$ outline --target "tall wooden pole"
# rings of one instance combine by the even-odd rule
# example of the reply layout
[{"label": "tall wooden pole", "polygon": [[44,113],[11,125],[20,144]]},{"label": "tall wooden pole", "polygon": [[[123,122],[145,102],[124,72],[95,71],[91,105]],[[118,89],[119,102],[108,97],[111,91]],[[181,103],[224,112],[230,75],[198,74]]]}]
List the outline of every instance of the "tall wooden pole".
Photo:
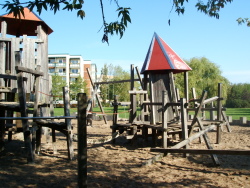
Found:
[{"label": "tall wooden pole", "polygon": [[78,93],[78,97],[77,95],[78,101],[78,118],[77,116],[78,122],[78,187],[81,188],[86,188],[87,186],[87,121],[86,123],[87,117],[87,97],[86,93]]}]

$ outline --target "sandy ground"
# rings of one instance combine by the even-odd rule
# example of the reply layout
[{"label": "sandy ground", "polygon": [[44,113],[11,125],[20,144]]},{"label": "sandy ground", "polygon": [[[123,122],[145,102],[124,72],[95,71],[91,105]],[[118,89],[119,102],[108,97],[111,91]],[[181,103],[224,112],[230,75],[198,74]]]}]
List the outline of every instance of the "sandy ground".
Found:
[{"label": "sandy ground", "polygon": [[[101,188],[110,187],[114,188],[126,187],[130,188],[141,187],[219,187],[242,187],[246,188],[250,187],[250,156],[238,156],[220,155],[218,156],[221,163],[220,167],[215,167],[209,155],[191,155],[184,159],[181,154],[173,154],[165,157],[154,164],[146,167],[140,165],[158,153],[150,152],[150,145],[142,141],[132,144],[128,142],[124,137],[120,136],[117,140],[117,144],[112,145],[111,142],[93,145],[89,144],[88,149],[88,187],[103,187]],[[5,188],[54,188],[77,187],[77,160],[71,161],[67,161],[67,153],[65,136],[57,132],[57,142],[58,154],[53,154],[51,143],[46,143],[44,136],[41,154],[37,156],[35,164],[27,164],[25,156],[22,138],[22,133],[16,133],[13,137],[13,141],[6,144],[6,150],[0,154],[0,187]],[[250,127],[244,126],[231,125],[232,132],[223,131],[222,140],[220,144],[215,144],[215,132],[209,132],[209,136],[215,149],[237,149],[250,150]],[[110,123],[107,125],[100,121],[93,122],[93,127],[88,126],[88,137],[93,138],[102,137],[111,135]],[[205,143],[199,143],[198,139],[191,144],[191,148],[205,148]],[[74,142],[75,154],[77,156],[77,142]],[[75,123],[74,131],[78,130]]]}]

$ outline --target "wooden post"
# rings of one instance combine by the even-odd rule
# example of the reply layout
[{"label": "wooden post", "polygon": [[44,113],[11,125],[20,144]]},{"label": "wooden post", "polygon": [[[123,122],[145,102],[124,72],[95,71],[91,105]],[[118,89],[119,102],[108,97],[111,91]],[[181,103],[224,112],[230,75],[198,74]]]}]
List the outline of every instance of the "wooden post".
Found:
[{"label": "wooden post", "polygon": [[[71,119],[65,119],[65,122],[67,126],[67,139],[68,157],[71,161],[74,157],[73,142],[73,137],[72,128]],[[68,87],[63,87],[63,92],[64,108],[64,115],[66,116],[70,116],[70,100],[69,91]]]},{"label": "wooden post", "polygon": [[86,123],[87,117],[87,97],[85,93],[78,93],[78,97],[77,95],[78,101],[78,114],[77,118],[78,122],[78,131],[77,129],[78,135],[78,187],[81,188],[86,188],[87,186],[87,121]]},{"label": "wooden post", "polygon": [[[130,110],[131,108],[129,122],[131,123],[135,120],[136,116],[136,94],[130,94],[130,103],[131,101]],[[131,91],[134,90],[134,65],[131,65],[131,82],[130,89]]]},{"label": "wooden post", "polygon": [[153,97],[155,92],[153,88],[152,77],[152,73],[149,74],[149,80],[148,78],[149,82],[150,98],[151,103],[150,108],[150,122],[151,124],[155,124],[155,112],[154,107],[152,103],[155,102]]},{"label": "wooden post", "polygon": [[94,84],[91,76],[89,70],[89,68],[87,68],[87,72],[89,76],[90,82],[93,88],[95,97],[96,97],[98,104],[103,115],[103,118],[106,125],[107,123],[107,119],[105,115],[104,114],[104,110],[100,101],[99,97],[97,93],[97,89],[98,89],[96,85]]},{"label": "wooden post", "polygon": [[[148,105],[145,105],[144,103],[143,108],[143,114],[141,114],[145,117],[143,117],[144,121],[149,121],[148,109]],[[143,89],[144,90],[146,90],[147,92],[148,86],[148,74],[144,74]],[[148,94],[145,94],[143,95],[144,97],[143,101],[147,101],[148,99]]]},{"label": "wooden post", "polygon": [[214,107],[213,102],[211,102],[210,107],[211,108],[210,111],[210,120],[214,120],[214,113],[213,109]]},{"label": "wooden post", "polygon": [[118,108],[117,95],[114,95],[114,100],[113,104],[114,108],[113,113],[113,125],[116,125],[117,123],[118,112]]},{"label": "wooden post", "polygon": [[162,146],[163,148],[167,148],[167,139],[168,135],[166,130],[168,126],[167,123],[168,123],[167,114],[167,109],[168,111],[167,104],[167,93],[166,91],[162,91],[162,125],[163,129],[162,136]]},{"label": "wooden post", "polygon": [[186,72],[188,71],[184,72],[184,90],[185,96],[187,103],[189,100],[189,96],[188,89],[189,91],[188,84],[188,72]]},{"label": "wooden post", "polygon": [[[170,72],[169,75],[170,85],[171,93],[171,97],[170,102],[172,102],[176,103],[177,101],[176,91],[174,79],[173,72]],[[178,106],[174,106],[173,108],[175,109],[175,119],[176,117],[179,121],[179,111]]]},{"label": "wooden post", "polygon": [[141,77],[137,66],[135,68],[137,73],[137,77],[138,76],[141,87],[142,88],[144,88],[144,84]]},{"label": "wooden post", "polygon": [[[185,106],[187,103],[186,99],[185,98],[181,98],[180,100],[181,110],[181,116],[182,132],[182,140],[186,140],[188,137],[188,132],[187,117],[187,107]],[[185,145],[184,148],[187,149],[190,147],[187,145]],[[185,153],[184,156],[185,157],[186,157]]]},{"label": "wooden post", "polygon": [[[23,119],[22,121],[22,125],[24,137],[25,148],[27,153],[27,162],[30,163],[34,162],[34,157],[32,149],[31,138],[31,132],[29,129],[28,121],[27,119]],[[20,102],[21,117],[27,117],[26,105],[25,88],[23,79],[22,72],[21,72],[17,74],[18,90],[19,104]]]},{"label": "wooden post", "polygon": [[[205,134],[204,132],[203,137],[204,138],[207,148],[209,149],[213,149],[212,144],[211,146],[210,140],[206,132]],[[214,164],[219,165],[220,165],[220,163],[218,159],[217,155],[213,154],[211,154],[212,159],[214,163]],[[201,132],[205,129],[200,119],[198,117],[197,120],[199,126],[201,130],[200,132]]]},{"label": "wooden post", "polygon": [[[221,103],[222,99],[222,83],[218,83],[218,97],[219,97],[217,101],[217,120],[220,121],[222,120],[222,101]],[[217,136],[216,143],[219,144],[221,140],[221,132],[222,132],[221,128],[221,124],[220,123],[217,127]]]},{"label": "wooden post", "polygon": [[[118,111],[118,108],[117,95],[114,95],[114,99],[113,106],[114,107],[113,112],[113,121],[112,132],[112,136],[116,131],[117,121],[118,113],[117,115]],[[115,139],[114,140],[113,138],[112,143],[115,144]]]},{"label": "wooden post", "polygon": [[200,113],[203,105],[203,103],[207,95],[207,92],[204,90],[202,94],[202,97],[201,98],[199,107],[196,109],[194,117],[192,121],[190,130],[189,131],[189,137],[191,135],[194,127],[194,125],[197,121],[198,114]]},{"label": "wooden post", "polygon": [[[4,144],[5,130],[5,120],[0,120],[0,152],[4,150]],[[0,117],[5,117],[5,110],[0,110]]]}]

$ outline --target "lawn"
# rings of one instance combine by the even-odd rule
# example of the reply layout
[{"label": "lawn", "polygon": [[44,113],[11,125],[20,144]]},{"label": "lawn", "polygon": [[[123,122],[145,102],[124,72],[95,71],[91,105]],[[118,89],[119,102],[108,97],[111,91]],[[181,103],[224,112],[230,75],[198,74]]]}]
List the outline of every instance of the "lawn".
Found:
[{"label": "lawn", "polygon": [[226,115],[228,116],[232,116],[233,118],[233,120],[239,120],[241,116],[242,117],[247,117],[247,120],[250,120],[250,108],[227,108],[226,111]]},{"label": "lawn", "polygon": [[[226,115],[228,116],[232,116],[232,119],[235,120],[239,120],[241,116],[242,117],[247,117],[247,120],[250,120],[250,108],[227,108],[226,111]],[[121,118],[128,118],[129,116],[129,111],[128,113],[129,107],[119,107],[118,110],[120,119]],[[63,116],[64,112],[63,113],[63,108],[55,108],[54,110],[55,116]],[[104,107],[105,114],[112,115],[113,109],[113,107]],[[93,111],[94,113],[95,111],[98,116],[98,112],[101,112],[100,108],[94,108]],[[71,108],[71,114],[73,115],[78,110],[75,108]]]}]

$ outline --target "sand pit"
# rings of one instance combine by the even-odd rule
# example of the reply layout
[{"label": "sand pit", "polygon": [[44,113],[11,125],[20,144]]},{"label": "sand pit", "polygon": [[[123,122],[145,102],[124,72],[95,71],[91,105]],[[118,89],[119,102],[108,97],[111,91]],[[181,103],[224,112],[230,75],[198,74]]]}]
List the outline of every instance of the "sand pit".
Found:
[{"label": "sand pit", "polygon": [[[100,144],[88,144],[88,187],[110,187],[114,188],[127,187],[227,187],[250,187],[250,156],[240,156],[218,155],[221,165],[218,167],[214,167],[211,157],[208,155],[190,155],[186,158],[182,158],[182,154],[172,154],[167,156],[150,166],[146,167],[140,165],[158,153],[150,152],[150,144],[141,141],[131,144],[124,137],[120,136],[117,140],[117,144],[112,146],[111,142]],[[72,161],[68,161],[65,137],[61,133],[57,133],[57,142],[58,154],[53,154],[51,142],[47,143],[43,135],[43,141],[41,154],[37,156],[35,164],[26,164],[26,159],[24,154],[24,150],[21,132],[13,135],[13,141],[6,144],[6,150],[0,154],[0,187],[31,188],[66,188],[77,187],[77,160]],[[222,140],[220,144],[213,144],[215,149],[237,149],[250,150],[250,126],[245,126],[231,125],[232,129],[232,133],[223,132],[222,136]],[[100,121],[93,121],[93,127],[87,126],[88,138],[99,138],[111,135],[110,123],[107,125]],[[206,148],[204,142],[200,144],[197,138],[191,145],[190,148]],[[208,133],[212,143],[215,143],[215,132]],[[74,142],[75,155],[77,155],[77,142]],[[78,131],[75,123],[74,132]]]}]

